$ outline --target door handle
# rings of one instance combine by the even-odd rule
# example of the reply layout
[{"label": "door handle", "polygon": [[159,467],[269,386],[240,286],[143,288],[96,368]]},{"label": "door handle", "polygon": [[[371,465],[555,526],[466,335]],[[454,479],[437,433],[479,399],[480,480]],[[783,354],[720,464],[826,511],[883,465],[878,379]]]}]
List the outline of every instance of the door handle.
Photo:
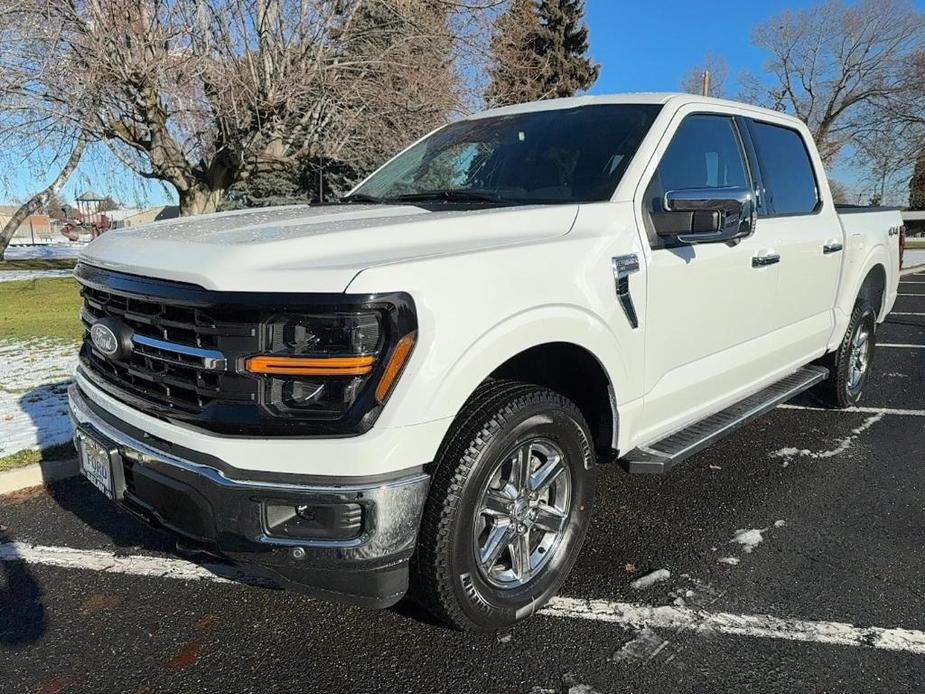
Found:
[{"label": "door handle", "polygon": [[772,265],[780,262],[780,254],[767,254],[769,255],[753,256],[752,259],[752,267],[763,267]]},{"label": "door handle", "polygon": [[823,254],[829,254],[841,251],[843,250],[843,244],[836,242],[826,243],[823,247]]}]

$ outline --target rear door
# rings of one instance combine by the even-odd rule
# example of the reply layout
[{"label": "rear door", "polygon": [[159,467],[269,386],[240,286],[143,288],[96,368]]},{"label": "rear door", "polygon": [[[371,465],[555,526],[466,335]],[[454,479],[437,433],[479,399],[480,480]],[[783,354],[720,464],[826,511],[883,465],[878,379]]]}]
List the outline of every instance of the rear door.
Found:
[{"label": "rear door", "polygon": [[778,335],[778,349],[775,355],[778,367],[802,365],[823,353],[834,325],[833,309],[843,260],[850,240],[845,238],[830,196],[823,196],[823,167],[806,133],[792,127],[755,119],[743,119],[747,124],[747,135],[751,138],[750,149],[759,166],[763,188],[760,195],[758,230],[772,242],[780,256],[777,297],[767,318],[768,324]]},{"label": "rear door", "polygon": [[649,241],[645,327],[645,400],[640,439],[650,439],[703,417],[736,399],[771,371],[767,364],[773,347],[761,338],[768,332],[767,315],[772,310],[777,286],[777,264],[755,263],[754,258],[772,258],[775,252],[762,229],[738,242],[677,245],[655,233],[677,213],[663,213],[662,202],[666,191],[698,188],[751,187],[753,179],[744,154],[743,142],[732,114],[698,113],[693,106],[679,111],[643,177],[644,190],[636,207]]}]

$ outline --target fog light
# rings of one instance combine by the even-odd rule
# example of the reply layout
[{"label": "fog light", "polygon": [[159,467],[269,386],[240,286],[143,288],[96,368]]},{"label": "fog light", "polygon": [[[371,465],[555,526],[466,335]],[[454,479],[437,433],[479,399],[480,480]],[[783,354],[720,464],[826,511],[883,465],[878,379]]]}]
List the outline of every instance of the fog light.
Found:
[{"label": "fog light", "polygon": [[347,540],[359,537],[363,529],[363,507],[357,503],[307,504],[282,500],[270,500],[264,502],[264,522],[267,535],[280,538],[339,540]]}]

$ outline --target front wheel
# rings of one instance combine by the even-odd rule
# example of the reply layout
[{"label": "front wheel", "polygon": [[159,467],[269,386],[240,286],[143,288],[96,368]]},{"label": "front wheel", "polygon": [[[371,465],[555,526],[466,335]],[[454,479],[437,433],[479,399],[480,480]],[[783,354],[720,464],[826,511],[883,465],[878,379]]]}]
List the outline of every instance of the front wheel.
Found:
[{"label": "front wheel", "polygon": [[501,629],[537,611],[558,591],[576,559],[588,527],[595,482],[594,453],[588,426],[574,403],[549,389],[507,381],[493,381],[479,388],[459,416],[436,463],[434,478],[423,518],[413,577],[415,597],[436,617],[457,629]]},{"label": "front wheel", "polygon": [[828,403],[834,407],[841,408],[852,407],[858,403],[869,378],[869,373],[875,347],[876,312],[866,299],[860,298],[855,306],[844,337],[837,351],[828,356],[826,364],[830,369],[830,377],[822,384],[821,393]]}]

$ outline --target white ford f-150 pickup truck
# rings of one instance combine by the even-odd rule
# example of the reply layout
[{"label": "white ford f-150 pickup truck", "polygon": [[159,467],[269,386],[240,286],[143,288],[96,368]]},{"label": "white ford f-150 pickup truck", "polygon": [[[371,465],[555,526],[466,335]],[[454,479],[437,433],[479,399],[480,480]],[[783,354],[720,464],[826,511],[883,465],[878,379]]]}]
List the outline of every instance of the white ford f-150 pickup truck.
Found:
[{"label": "white ford f-150 pickup truck", "polygon": [[320,597],[381,607],[392,605],[409,591],[445,623],[461,628],[499,629],[533,613],[555,594],[577,558],[593,507],[596,463],[615,462],[631,473],[662,473],[725,434],[812,386],[836,408],[856,404],[866,384],[877,331],[897,296],[901,218],[895,210],[836,209],[814,144],[804,124],[783,114],[737,103],[679,94],[635,94],[553,100],[488,111],[447,125],[397,155],[336,204],[249,210],[162,222],[101,236],[82,253],[77,269],[87,330],[69,404],[84,474],[119,506],[195,548],[252,566],[282,584]]}]

